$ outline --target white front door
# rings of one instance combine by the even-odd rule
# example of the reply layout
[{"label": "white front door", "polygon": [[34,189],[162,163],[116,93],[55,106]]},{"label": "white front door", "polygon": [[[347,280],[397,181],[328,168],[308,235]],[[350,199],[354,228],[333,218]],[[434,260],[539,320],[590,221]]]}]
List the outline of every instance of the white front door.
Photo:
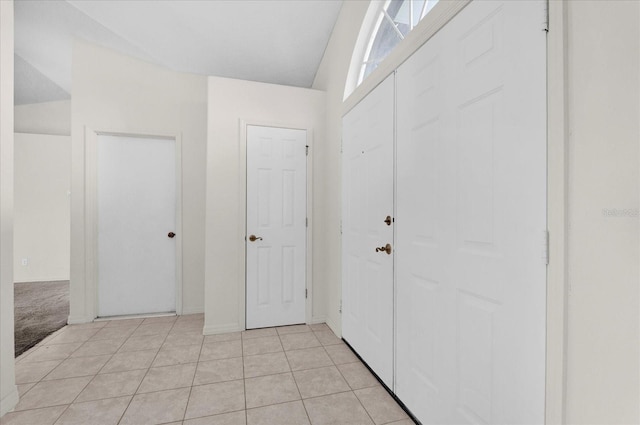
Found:
[{"label": "white front door", "polygon": [[503,424],[544,423],[546,266],[544,259],[544,234],[546,227],[546,38],[543,29],[544,1],[505,1],[495,2],[473,1],[397,70],[397,345],[396,394],[423,424],[499,423]]},{"label": "white front door", "polygon": [[249,125],[247,129],[247,208],[246,237],[246,325],[247,329],[305,323],[306,272],[306,199],[307,191],[306,160],[306,131],[302,130],[256,126]]},{"label": "white front door", "polygon": [[168,236],[170,232],[176,233],[176,142],[172,139],[165,139],[99,135],[97,140],[98,150],[97,198],[98,202],[98,317],[164,312],[176,311],[176,239]]},{"label": "white front door", "polygon": [[[394,127],[394,78],[392,74],[343,118],[343,206],[342,239],[343,243],[342,292],[342,336],[389,387],[393,387],[393,305],[394,301],[393,280],[393,193]],[[383,249],[388,245],[391,249],[390,253]]]}]

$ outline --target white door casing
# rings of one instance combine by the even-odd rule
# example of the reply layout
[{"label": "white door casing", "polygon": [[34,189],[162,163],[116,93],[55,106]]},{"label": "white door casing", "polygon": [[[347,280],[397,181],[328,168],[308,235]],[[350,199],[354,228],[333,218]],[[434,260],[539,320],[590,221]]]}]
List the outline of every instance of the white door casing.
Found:
[{"label": "white door casing", "polygon": [[385,223],[386,216],[393,217],[393,193],[394,127],[394,78],[392,74],[343,118],[343,194],[342,251],[343,255],[342,278],[342,334],[345,339],[389,387],[393,387],[393,305],[394,301],[393,280],[393,250],[390,255],[379,249],[387,244],[393,245],[393,224]]},{"label": "white door casing", "polygon": [[[307,163],[306,148],[307,137],[306,130],[247,125],[247,161],[246,276],[246,325],[247,329],[305,323],[306,262],[306,222],[307,184],[306,167]],[[251,234],[258,239],[251,241]]]},{"label": "white door casing", "polygon": [[544,1],[498,2],[473,1],[397,70],[397,145],[396,242],[397,327],[396,394],[422,423],[544,423],[546,265],[544,261],[546,220],[546,41],[543,29]]},{"label": "white door casing", "polygon": [[108,135],[97,135],[97,237],[98,317],[176,311],[176,239],[167,237],[169,232],[176,232],[176,143],[174,139]]}]

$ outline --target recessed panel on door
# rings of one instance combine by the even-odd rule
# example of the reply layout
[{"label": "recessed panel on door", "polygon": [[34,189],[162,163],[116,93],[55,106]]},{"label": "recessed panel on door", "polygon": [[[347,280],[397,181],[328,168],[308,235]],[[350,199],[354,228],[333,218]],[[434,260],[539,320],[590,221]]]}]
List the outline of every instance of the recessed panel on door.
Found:
[{"label": "recessed panel on door", "polygon": [[176,311],[176,143],[174,139],[167,139],[104,135],[98,135],[98,150],[97,196],[98,202],[98,316],[108,316],[166,312]]},{"label": "recessed panel on door", "polygon": [[246,250],[246,328],[255,328],[305,323],[306,251],[306,131],[302,130],[257,126],[247,126],[247,216],[246,229],[247,233]]},{"label": "recessed panel on door", "polygon": [[343,118],[343,186],[342,251],[343,255],[342,326],[343,337],[372,369],[389,387],[393,386],[393,216],[394,99],[394,80],[392,76],[385,80]]}]

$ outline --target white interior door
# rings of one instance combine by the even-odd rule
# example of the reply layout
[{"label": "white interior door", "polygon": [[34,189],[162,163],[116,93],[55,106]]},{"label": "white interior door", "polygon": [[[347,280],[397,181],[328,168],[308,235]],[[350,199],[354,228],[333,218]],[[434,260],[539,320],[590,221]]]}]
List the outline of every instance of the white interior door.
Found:
[{"label": "white interior door", "polygon": [[[393,280],[393,250],[390,254],[378,248],[393,244],[393,188],[394,126],[394,78],[392,74],[343,118],[343,216],[342,230],[343,252],[342,329],[343,337],[389,387],[393,387],[393,305],[394,301]],[[391,221],[385,222],[388,215]]]},{"label": "white interior door", "polygon": [[423,424],[499,423],[503,424],[544,423],[546,265],[543,257],[546,222],[546,38],[543,29],[544,1],[473,1],[397,70],[397,350],[396,393]]},{"label": "white interior door", "polygon": [[247,190],[246,293],[246,328],[256,328],[305,323],[306,261],[306,131],[302,130],[256,126],[247,126]]},{"label": "white interior door", "polygon": [[168,235],[176,230],[176,163],[175,140],[104,135],[98,135],[98,172],[97,176],[98,204],[98,316],[109,316],[176,311],[176,240]]}]

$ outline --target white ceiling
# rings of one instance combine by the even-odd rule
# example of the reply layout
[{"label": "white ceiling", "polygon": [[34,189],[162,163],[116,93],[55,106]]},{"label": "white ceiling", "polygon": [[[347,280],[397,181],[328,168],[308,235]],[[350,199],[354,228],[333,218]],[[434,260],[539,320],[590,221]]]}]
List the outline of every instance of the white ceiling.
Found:
[{"label": "white ceiling", "polygon": [[112,0],[15,0],[15,52],[16,56],[15,91],[15,104],[32,103],[70,98],[71,88],[72,43],[74,38],[80,38],[177,71],[242,79],[303,87],[311,87],[343,0]]}]

